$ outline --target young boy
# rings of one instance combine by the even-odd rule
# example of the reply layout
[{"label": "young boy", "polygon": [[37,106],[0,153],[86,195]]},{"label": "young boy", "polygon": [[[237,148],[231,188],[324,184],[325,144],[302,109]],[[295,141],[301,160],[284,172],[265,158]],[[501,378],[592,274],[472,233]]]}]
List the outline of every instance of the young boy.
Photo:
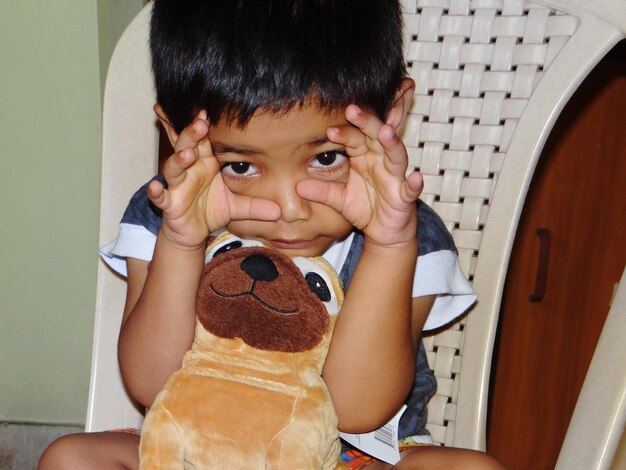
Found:
[{"label": "young boy", "polygon": [[[401,423],[401,435],[408,442],[426,442],[425,405],[435,386],[419,339],[425,323],[434,328],[452,320],[471,304],[475,296],[458,270],[451,237],[431,210],[416,201],[422,189],[422,177],[417,171],[405,177],[408,164],[406,149],[397,136],[413,95],[413,82],[405,77],[400,6],[396,0],[269,0],[194,1],[154,0],[150,43],[159,101],[155,108],[175,151],[163,166],[163,174],[137,193],[123,218],[120,235],[109,256],[125,258],[128,290],[119,343],[120,368],[128,390],[142,405],[149,406],[171,373],[178,368],[193,339],[196,291],[210,233],[224,228],[242,238],[253,238],[289,255],[326,256],[340,272],[347,289],[323,372],[343,432],[366,432],[381,426],[406,402],[409,407]],[[138,435],[111,432],[65,436],[51,445],[42,457],[39,468],[138,468]],[[503,468],[488,456],[474,451],[426,446],[407,446],[395,468]],[[356,457],[352,468],[392,468],[368,457]],[[438,262],[437,272],[448,272],[439,283],[431,273]]]}]

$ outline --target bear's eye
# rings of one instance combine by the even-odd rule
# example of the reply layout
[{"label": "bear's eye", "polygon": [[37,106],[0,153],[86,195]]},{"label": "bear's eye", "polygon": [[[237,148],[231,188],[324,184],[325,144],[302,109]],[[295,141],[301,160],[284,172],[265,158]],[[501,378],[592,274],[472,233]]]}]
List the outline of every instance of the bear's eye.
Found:
[{"label": "bear's eye", "polygon": [[331,300],[331,293],[326,282],[324,280],[320,275],[314,272],[310,272],[305,275],[305,279],[307,283],[310,290],[323,302],[327,302]]},{"label": "bear's eye", "polygon": [[213,256],[214,257],[228,252],[235,249],[240,248],[242,247],[243,243],[240,241],[235,241],[228,243],[217,250],[215,252]]}]

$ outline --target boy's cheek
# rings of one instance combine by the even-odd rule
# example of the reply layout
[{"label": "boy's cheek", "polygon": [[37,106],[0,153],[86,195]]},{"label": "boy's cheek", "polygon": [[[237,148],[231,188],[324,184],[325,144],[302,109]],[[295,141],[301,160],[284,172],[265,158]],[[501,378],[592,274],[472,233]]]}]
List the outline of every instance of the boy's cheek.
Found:
[{"label": "boy's cheek", "polygon": [[239,179],[231,177],[225,176],[222,171],[220,174],[224,185],[231,193],[238,195],[254,196],[254,194],[250,194],[250,186],[249,182],[243,180],[243,178]]}]

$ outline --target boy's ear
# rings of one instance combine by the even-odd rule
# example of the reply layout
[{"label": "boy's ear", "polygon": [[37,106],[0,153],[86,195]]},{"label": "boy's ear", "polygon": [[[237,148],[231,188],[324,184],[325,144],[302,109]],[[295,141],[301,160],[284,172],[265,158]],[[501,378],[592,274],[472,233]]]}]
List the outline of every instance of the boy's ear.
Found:
[{"label": "boy's ear", "polygon": [[403,124],[406,116],[410,107],[412,98],[415,90],[415,82],[410,78],[404,78],[400,87],[396,95],[395,100],[387,116],[386,123],[392,126],[396,132],[399,130]]},{"label": "boy's ear", "polygon": [[178,140],[178,133],[174,129],[167,117],[161,106],[158,103],[153,106],[154,111],[162,125],[165,130],[172,148],[175,148],[176,141]]}]

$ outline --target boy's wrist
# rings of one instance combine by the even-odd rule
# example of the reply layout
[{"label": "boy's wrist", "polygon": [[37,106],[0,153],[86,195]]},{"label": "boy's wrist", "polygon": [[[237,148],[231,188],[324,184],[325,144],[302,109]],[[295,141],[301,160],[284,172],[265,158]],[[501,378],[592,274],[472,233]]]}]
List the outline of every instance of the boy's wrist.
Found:
[{"label": "boy's wrist", "polygon": [[208,240],[208,237],[201,242],[197,244],[187,244],[179,242],[174,235],[168,233],[167,229],[162,226],[157,237],[162,242],[160,243],[165,243],[171,247],[177,250],[185,252],[205,252]]},{"label": "boy's wrist", "polygon": [[372,250],[376,250],[381,249],[381,252],[390,252],[394,250],[410,250],[413,245],[417,247],[417,212],[415,209],[412,215],[403,226],[394,227],[390,227],[383,229],[380,227],[373,233],[368,233],[367,229],[363,231],[365,242]]},{"label": "boy's wrist", "polygon": [[417,254],[418,245],[417,238],[414,234],[412,238],[407,240],[389,244],[385,244],[377,242],[366,236],[364,239],[363,251],[366,252],[383,257],[395,257],[397,256],[406,257],[414,253]]}]

